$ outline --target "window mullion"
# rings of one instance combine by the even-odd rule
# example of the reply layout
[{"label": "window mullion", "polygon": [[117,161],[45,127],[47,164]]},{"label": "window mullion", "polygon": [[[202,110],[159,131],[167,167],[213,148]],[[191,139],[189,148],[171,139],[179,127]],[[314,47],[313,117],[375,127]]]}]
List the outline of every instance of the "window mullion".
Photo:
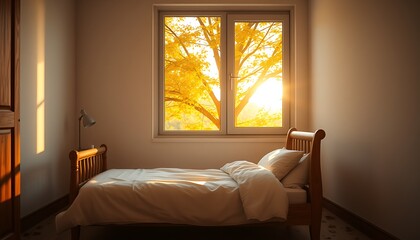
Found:
[{"label": "window mullion", "polygon": [[227,134],[233,134],[235,115],[234,117],[235,109],[234,103],[235,101],[234,97],[235,89],[235,82],[238,76],[235,75],[234,70],[234,58],[235,46],[234,35],[235,31],[234,26],[234,19],[232,14],[228,14],[227,19],[227,37],[226,41],[227,49],[227,67],[226,65],[227,71],[226,75],[227,83],[227,123]]},{"label": "window mullion", "polygon": [[221,126],[221,133],[227,134],[227,127],[228,111],[227,107],[228,99],[228,93],[229,89],[227,84],[228,80],[226,76],[227,72],[227,53],[228,55],[227,46],[228,31],[227,26],[227,14],[224,12],[220,12],[221,20],[221,36],[220,53],[221,57],[220,76],[219,75],[221,90],[221,112],[220,116]]}]

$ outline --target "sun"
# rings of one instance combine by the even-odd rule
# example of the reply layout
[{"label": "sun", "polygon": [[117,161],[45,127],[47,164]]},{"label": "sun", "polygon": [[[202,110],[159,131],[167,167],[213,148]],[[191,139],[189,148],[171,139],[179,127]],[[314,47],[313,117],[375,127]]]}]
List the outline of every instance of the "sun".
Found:
[{"label": "sun", "polygon": [[282,97],[283,89],[281,80],[269,79],[262,84],[261,84],[251,98],[249,102],[259,107],[259,108],[263,108],[267,110],[272,112],[276,112],[281,111],[282,107]]}]

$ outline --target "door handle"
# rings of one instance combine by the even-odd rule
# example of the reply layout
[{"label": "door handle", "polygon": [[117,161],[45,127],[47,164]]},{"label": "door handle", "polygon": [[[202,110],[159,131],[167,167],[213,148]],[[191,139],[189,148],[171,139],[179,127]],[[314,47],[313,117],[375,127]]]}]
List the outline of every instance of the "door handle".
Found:
[{"label": "door handle", "polygon": [[233,76],[232,72],[231,74],[230,72],[230,89],[232,92],[233,88],[233,81],[234,79],[238,79],[241,77]]}]

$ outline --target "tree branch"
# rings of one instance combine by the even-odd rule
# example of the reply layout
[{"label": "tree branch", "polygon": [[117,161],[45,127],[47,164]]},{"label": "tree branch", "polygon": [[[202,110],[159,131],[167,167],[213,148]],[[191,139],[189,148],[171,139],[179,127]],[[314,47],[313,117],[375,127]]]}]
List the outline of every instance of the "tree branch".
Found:
[{"label": "tree branch", "polygon": [[[237,117],[248,103],[250,99],[256,91],[260,85],[264,83],[269,78],[268,76],[272,77],[274,73],[279,73],[282,71],[277,71],[268,75],[267,74],[268,71],[272,65],[266,65],[263,69],[263,70],[258,79],[245,93],[243,98],[239,104],[235,107],[235,117]],[[269,59],[276,57],[276,53],[278,52],[278,48],[276,48],[273,52],[272,56]]]},{"label": "tree branch", "polygon": [[170,31],[170,32],[178,41],[184,50],[188,57],[190,54],[187,48],[184,44],[180,39],[178,35],[167,25],[165,23],[165,28]]},{"label": "tree branch", "polygon": [[170,101],[179,102],[187,105],[192,107],[196,110],[203,114],[205,116],[219,129],[220,129],[220,123],[219,119],[216,118],[209,112],[200,104],[193,100],[189,99],[180,99],[173,97],[165,97],[165,101]]},{"label": "tree branch", "polygon": [[[269,27],[268,31],[266,32],[264,36],[260,41],[253,51],[246,55],[245,56],[240,62],[238,66],[240,70],[241,67],[242,68],[243,65],[249,57],[253,55],[254,53],[258,51],[262,44],[266,39],[266,38],[268,35],[274,23],[272,23]],[[250,46],[249,44],[246,49]],[[255,29],[254,30],[255,32]]]}]

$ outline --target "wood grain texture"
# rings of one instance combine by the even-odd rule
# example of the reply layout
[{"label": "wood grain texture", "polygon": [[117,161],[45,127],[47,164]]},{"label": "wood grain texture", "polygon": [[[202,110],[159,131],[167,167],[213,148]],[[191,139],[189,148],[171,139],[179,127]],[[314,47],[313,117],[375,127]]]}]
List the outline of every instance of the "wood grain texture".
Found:
[{"label": "wood grain texture", "polygon": [[0,239],[5,240],[13,240],[20,239],[20,100],[19,89],[20,67],[20,36],[19,32],[20,24],[20,0],[0,0]]},{"label": "wood grain texture", "polygon": [[11,67],[12,55],[11,57],[12,41],[11,43],[12,38],[11,31],[12,23],[11,0],[0,0],[0,64],[0,109],[6,109],[11,107]]},{"label": "wood grain texture", "polygon": [[0,237],[5,235],[8,233],[13,231],[13,223],[9,220],[13,218],[12,203],[13,196],[12,185],[12,177],[11,173],[12,169],[11,159],[12,145],[11,141],[12,137],[12,132],[9,130],[2,130],[0,133],[0,196],[0,227]]}]

